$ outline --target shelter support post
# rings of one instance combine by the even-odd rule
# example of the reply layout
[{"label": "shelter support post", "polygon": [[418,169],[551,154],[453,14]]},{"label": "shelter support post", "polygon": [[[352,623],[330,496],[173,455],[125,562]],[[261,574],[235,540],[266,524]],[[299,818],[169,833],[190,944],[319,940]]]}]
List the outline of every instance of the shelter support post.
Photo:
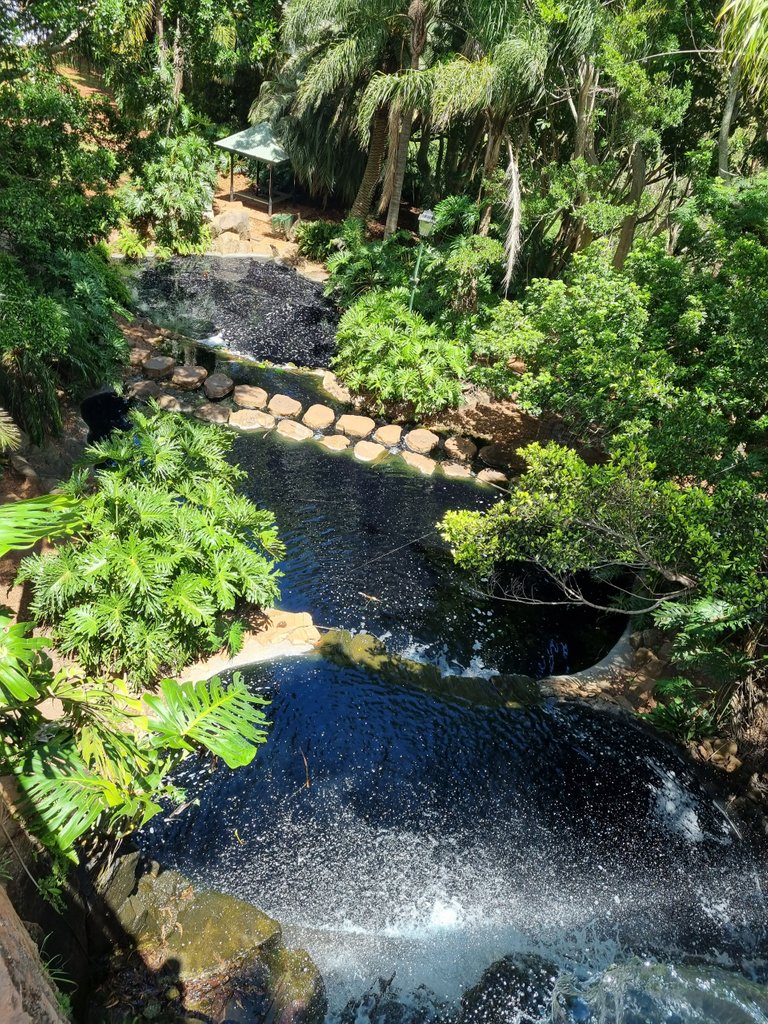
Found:
[{"label": "shelter support post", "polygon": [[234,154],[232,151],[230,154],[230,202],[234,201]]},{"label": "shelter support post", "polygon": [[270,218],[272,215],[272,166],[270,163],[269,168],[269,188],[268,207],[268,211]]}]

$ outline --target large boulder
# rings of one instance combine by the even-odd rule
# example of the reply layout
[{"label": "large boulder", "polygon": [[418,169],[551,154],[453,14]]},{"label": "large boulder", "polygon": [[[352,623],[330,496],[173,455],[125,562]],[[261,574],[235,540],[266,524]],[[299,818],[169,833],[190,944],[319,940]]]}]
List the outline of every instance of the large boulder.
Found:
[{"label": "large boulder", "polygon": [[211,247],[212,251],[220,255],[230,255],[249,251],[249,243],[243,239],[236,232],[228,231],[221,234],[213,240]]},{"label": "large boulder", "polygon": [[232,233],[244,240],[250,240],[251,236],[250,227],[250,218],[245,210],[227,210],[214,217],[210,224],[211,238],[216,239],[224,233]]},{"label": "large boulder", "polygon": [[0,885],[0,1020],[5,1024],[65,1024],[67,1019],[60,1009],[53,986],[43,968],[36,945],[20,920],[4,889]]}]

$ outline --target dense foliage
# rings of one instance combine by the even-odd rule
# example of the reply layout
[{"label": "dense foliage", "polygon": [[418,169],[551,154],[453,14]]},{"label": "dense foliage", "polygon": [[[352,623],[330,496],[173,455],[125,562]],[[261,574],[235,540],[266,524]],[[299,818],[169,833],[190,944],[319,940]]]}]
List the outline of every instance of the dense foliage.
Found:
[{"label": "dense foliage", "polygon": [[243,474],[225,458],[232,439],[222,431],[176,415],[131,413],[132,429],[87,449],[84,466],[67,485],[66,492],[79,498],[81,524],[70,541],[53,552],[31,556],[23,562],[19,578],[33,582],[32,612],[42,621],[52,625],[52,640],[62,653],[75,655],[87,671],[127,674],[134,683],[151,682],[164,670],[180,668],[198,656],[227,647],[234,652],[239,649],[248,607],[269,605],[278,595],[274,558],[281,552],[271,513],[260,510],[234,488]]}]

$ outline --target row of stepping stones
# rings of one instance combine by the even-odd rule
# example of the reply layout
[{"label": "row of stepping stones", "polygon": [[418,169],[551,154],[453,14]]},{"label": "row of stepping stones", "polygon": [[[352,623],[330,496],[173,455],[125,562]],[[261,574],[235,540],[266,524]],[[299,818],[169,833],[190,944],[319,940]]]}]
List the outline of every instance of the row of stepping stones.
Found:
[{"label": "row of stepping stones", "polygon": [[[328,451],[339,452],[353,446],[354,457],[365,463],[376,463],[391,454],[397,454],[412,468],[429,477],[439,466],[446,477],[469,478],[475,476],[470,464],[477,455],[486,466],[476,474],[478,482],[503,486],[508,483],[507,475],[494,467],[503,462],[505,453],[493,444],[479,449],[470,439],[456,436],[447,438],[442,446],[448,460],[438,463],[431,455],[440,447],[441,437],[426,428],[415,428],[406,432],[397,424],[378,425],[368,416],[346,413],[339,416],[328,406],[315,403],[305,410],[298,400],[283,394],[269,395],[262,387],[237,384],[225,373],[208,374],[205,368],[195,365],[178,365],[172,356],[148,355],[140,364],[147,379],[133,384],[129,389],[129,397],[144,399],[154,398],[163,410],[191,414],[202,421],[247,432],[275,429],[282,436],[298,441],[316,438]],[[195,407],[162,390],[161,380],[183,391],[203,390],[209,402]],[[218,402],[230,395],[237,409],[233,411]]]}]

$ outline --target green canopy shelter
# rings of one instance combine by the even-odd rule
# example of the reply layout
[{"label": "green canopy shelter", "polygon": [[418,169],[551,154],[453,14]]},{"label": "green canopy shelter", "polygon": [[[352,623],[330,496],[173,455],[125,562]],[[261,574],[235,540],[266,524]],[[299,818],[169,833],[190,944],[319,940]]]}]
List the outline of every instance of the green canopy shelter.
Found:
[{"label": "green canopy shelter", "polygon": [[[241,198],[263,203],[268,206],[268,212],[271,217],[274,202],[287,197],[283,192],[273,192],[272,181],[273,166],[289,161],[288,155],[276,139],[270,125],[265,122],[250,127],[216,142],[215,145],[230,153],[230,202],[237,195]],[[268,196],[266,200],[253,195],[234,192],[234,159],[235,153],[268,165],[269,169],[268,180]],[[259,183],[257,170],[257,189]]]}]

